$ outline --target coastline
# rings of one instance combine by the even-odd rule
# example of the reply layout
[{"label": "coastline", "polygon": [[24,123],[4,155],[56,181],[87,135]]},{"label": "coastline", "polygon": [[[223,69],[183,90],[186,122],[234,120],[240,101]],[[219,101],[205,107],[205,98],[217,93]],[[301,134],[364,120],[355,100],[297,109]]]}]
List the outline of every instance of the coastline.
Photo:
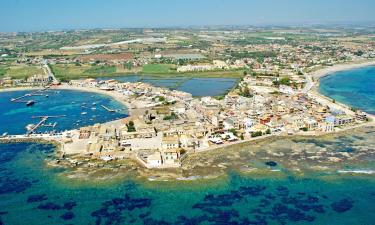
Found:
[{"label": "coastline", "polygon": [[354,69],[369,66],[374,66],[375,64],[375,60],[370,61],[352,62],[349,63],[339,64],[330,67],[326,67],[313,72],[310,74],[309,75],[315,79],[318,79],[314,82],[318,82],[319,79],[323,77],[328,76],[336,72]]},{"label": "coastline", "polygon": [[[370,66],[375,66],[375,59],[374,61],[358,62],[353,62],[346,64],[339,64],[334,66],[321,69],[311,73],[311,74],[306,75],[311,79],[312,77],[312,85],[310,91],[309,89],[309,94],[312,94],[315,98],[320,100],[323,103],[329,105],[333,105],[349,114],[352,113],[352,107],[341,102],[335,100],[329,97],[324,95],[319,92],[320,80],[321,78],[329,76],[334,74],[337,72],[355,69]],[[375,115],[368,113],[366,113],[368,117],[372,120],[375,120]]]},{"label": "coastline", "polygon": [[[237,148],[241,146],[245,146],[250,143],[256,144],[262,142],[276,140],[293,137],[297,138],[302,137],[306,138],[311,137],[321,137],[338,134],[350,130],[365,126],[370,127],[374,127],[375,123],[375,115],[369,115],[371,121],[351,126],[346,127],[327,133],[307,132],[303,132],[293,135],[282,135],[278,134],[268,135],[258,137],[217,146],[213,146],[206,149],[189,154],[186,156],[204,153],[219,150],[225,150],[231,148]],[[319,86],[319,78],[330,75],[338,71],[348,70],[361,67],[375,65],[375,60],[370,62],[366,62],[346,64],[340,64],[332,67],[324,68],[307,75],[318,79],[312,81],[312,88],[306,93],[313,95],[317,99],[323,100],[329,105],[339,106],[352,113],[349,106],[339,103],[334,103],[326,96],[324,96],[317,91],[317,87]],[[128,108],[129,116],[132,115],[132,108],[131,104],[121,93],[114,91],[105,91],[97,88],[81,87],[75,87],[64,84],[63,85],[51,87],[51,90],[68,90],[90,92],[109,96],[122,104]],[[40,89],[40,87],[21,87],[19,88],[14,88],[0,89],[0,92],[29,90]],[[161,169],[160,172],[167,172]],[[146,173],[144,175],[148,176],[150,174]],[[59,151],[59,147],[57,147],[57,152]],[[155,173],[159,175],[159,172]]]}]

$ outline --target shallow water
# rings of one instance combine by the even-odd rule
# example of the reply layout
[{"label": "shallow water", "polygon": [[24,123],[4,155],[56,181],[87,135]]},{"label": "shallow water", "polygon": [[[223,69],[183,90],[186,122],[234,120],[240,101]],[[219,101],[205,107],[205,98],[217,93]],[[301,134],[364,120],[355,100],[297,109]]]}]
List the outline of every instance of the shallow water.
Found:
[{"label": "shallow water", "polygon": [[332,98],[340,102],[344,103],[372,114],[375,114],[375,66],[369,66],[356,69],[337,72],[329,76],[323,77],[320,81],[320,85],[319,90],[322,94]]},{"label": "shallow water", "polygon": [[371,177],[344,177],[338,178],[334,176],[322,178],[317,176],[301,177],[272,177],[254,178],[234,172],[229,172],[228,176],[209,181],[204,180],[165,182],[141,182],[128,179],[108,184],[104,181],[80,184],[79,180],[70,180],[60,176],[63,170],[47,168],[43,163],[45,158],[52,154],[53,146],[44,144],[21,143],[23,144],[0,144],[0,217],[3,224],[35,224],[193,224],[324,224],[371,225],[375,217],[375,180]]},{"label": "shallow water", "polygon": [[[84,92],[65,90],[54,91],[54,90],[43,92],[50,97],[40,96],[32,96],[21,99],[25,101],[33,100],[37,103],[28,107],[23,103],[10,102],[10,98],[15,98],[31,92],[32,91],[23,91],[1,92],[0,95],[0,134],[7,132],[10,134],[21,134],[26,133],[26,126],[31,123],[36,124],[40,120],[37,118],[33,119],[32,116],[47,116],[66,115],[65,117],[48,119],[47,124],[57,122],[55,128],[43,128],[39,131],[53,130],[62,131],[89,125],[97,123],[101,123],[121,118],[127,117],[128,112],[125,106],[110,97],[103,95]],[[117,110],[117,112],[111,113],[107,112],[101,105]]]},{"label": "shallow water", "polygon": [[216,96],[224,94],[229,90],[233,88],[237,81],[237,79],[233,78],[192,78],[180,76],[164,78],[165,77],[157,77],[145,75],[128,75],[124,76],[107,78],[102,78],[102,80],[113,79],[123,82],[142,82],[151,84],[157,86],[165,87],[170,89],[174,89],[190,93],[194,96],[198,97],[205,96]]}]

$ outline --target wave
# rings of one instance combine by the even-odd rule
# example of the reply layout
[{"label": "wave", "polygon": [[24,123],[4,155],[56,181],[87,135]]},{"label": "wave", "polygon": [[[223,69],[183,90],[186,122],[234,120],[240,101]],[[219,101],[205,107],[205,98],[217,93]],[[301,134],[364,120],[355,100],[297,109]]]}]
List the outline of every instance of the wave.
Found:
[{"label": "wave", "polygon": [[341,173],[350,173],[365,174],[375,174],[375,170],[339,170],[336,172]]}]

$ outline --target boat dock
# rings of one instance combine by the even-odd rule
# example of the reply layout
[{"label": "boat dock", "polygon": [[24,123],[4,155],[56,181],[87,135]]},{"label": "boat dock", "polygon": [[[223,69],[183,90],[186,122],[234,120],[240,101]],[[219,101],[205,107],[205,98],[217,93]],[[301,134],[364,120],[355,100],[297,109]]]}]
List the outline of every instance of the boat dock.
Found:
[{"label": "boat dock", "polygon": [[15,98],[10,99],[11,102],[22,103],[26,103],[32,101],[34,100],[21,100],[24,98],[34,96],[44,96],[48,97],[48,95],[44,94],[41,93],[45,91],[48,89],[47,87],[30,93],[28,93],[22,96]]},{"label": "boat dock", "polygon": [[[66,115],[58,115],[54,116],[34,116],[32,117],[33,119],[38,118],[42,119],[37,123],[38,124],[32,126],[27,132],[27,135],[29,135],[35,132],[39,127],[44,126],[45,122],[50,118],[66,117],[64,116]],[[48,124],[47,126],[49,126]]]},{"label": "boat dock", "polygon": [[102,107],[109,112],[115,112],[115,110],[109,108],[103,105],[100,106]]}]

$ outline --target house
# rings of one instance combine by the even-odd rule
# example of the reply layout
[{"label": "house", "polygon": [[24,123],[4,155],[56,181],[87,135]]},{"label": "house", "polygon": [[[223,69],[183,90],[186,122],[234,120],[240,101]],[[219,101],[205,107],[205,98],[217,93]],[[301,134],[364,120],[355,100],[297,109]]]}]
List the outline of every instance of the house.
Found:
[{"label": "house", "polygon": [[91,132],[89,127],[82,127],[81,129],[80,127],[79,134],[79,139],[88,139],[90,136]]},{"label": "house", "polygon": [[251,133],[260,132],[265,133],[266,133],[266,132],[268,129],[269,128],[265,125],[261,124],[257,124],[253,126],[249,129],[250,134]]},{"label": "house", "polygon": [[49,84],[54,79],[51,76],[42,74],[37,74],[39,75],[33,75],[27,78],[26,82],[30,84],[31,85],[39,86],[43,86]]},{"label": "house", "polygon": [[367,114],[359,110],[358,109],[355,113],[355,116],[356,120],[361,121],[366,121],[367,119]]},{"label": "house", "polygon": [[180,156],[180,150],[176,149],[167,149],[169,150],[164,150],[162,153],[163,164],[166,165],[179,165],[180,161],[179,162]]},{"label": "house", "polygon": [[162,138],[162,149],[168,150],[171,149],[175,149],[179,148],[179,139],[177,135],[173,135],[175,136],[166,136]]},{"label": "house", "polygon": [[333,132],[334,130],[334,123],[332,122],[322,122],[318,123],[318,129],[323,132]]},{"label": "house", "polygon": [[147,163],[149,167],[158,167],[162,166],[162,157],[161,153],[157,151],[158,152],[156,152],[152,154],[147,157]]},{"label": "house", "polygon": [[305,126],[308,130],[316,130],[314,129],[318,128],[318,123],[315,119],[311,118],[307,118],[304,120]]},{"label": "house", "polygon": [[353,117],[346,115],[340,114],[342,115],[339,115],[335,117],[335,121],[334,122],[335,126],[340,126],[350,124],[355,122],[355,119]]}]

